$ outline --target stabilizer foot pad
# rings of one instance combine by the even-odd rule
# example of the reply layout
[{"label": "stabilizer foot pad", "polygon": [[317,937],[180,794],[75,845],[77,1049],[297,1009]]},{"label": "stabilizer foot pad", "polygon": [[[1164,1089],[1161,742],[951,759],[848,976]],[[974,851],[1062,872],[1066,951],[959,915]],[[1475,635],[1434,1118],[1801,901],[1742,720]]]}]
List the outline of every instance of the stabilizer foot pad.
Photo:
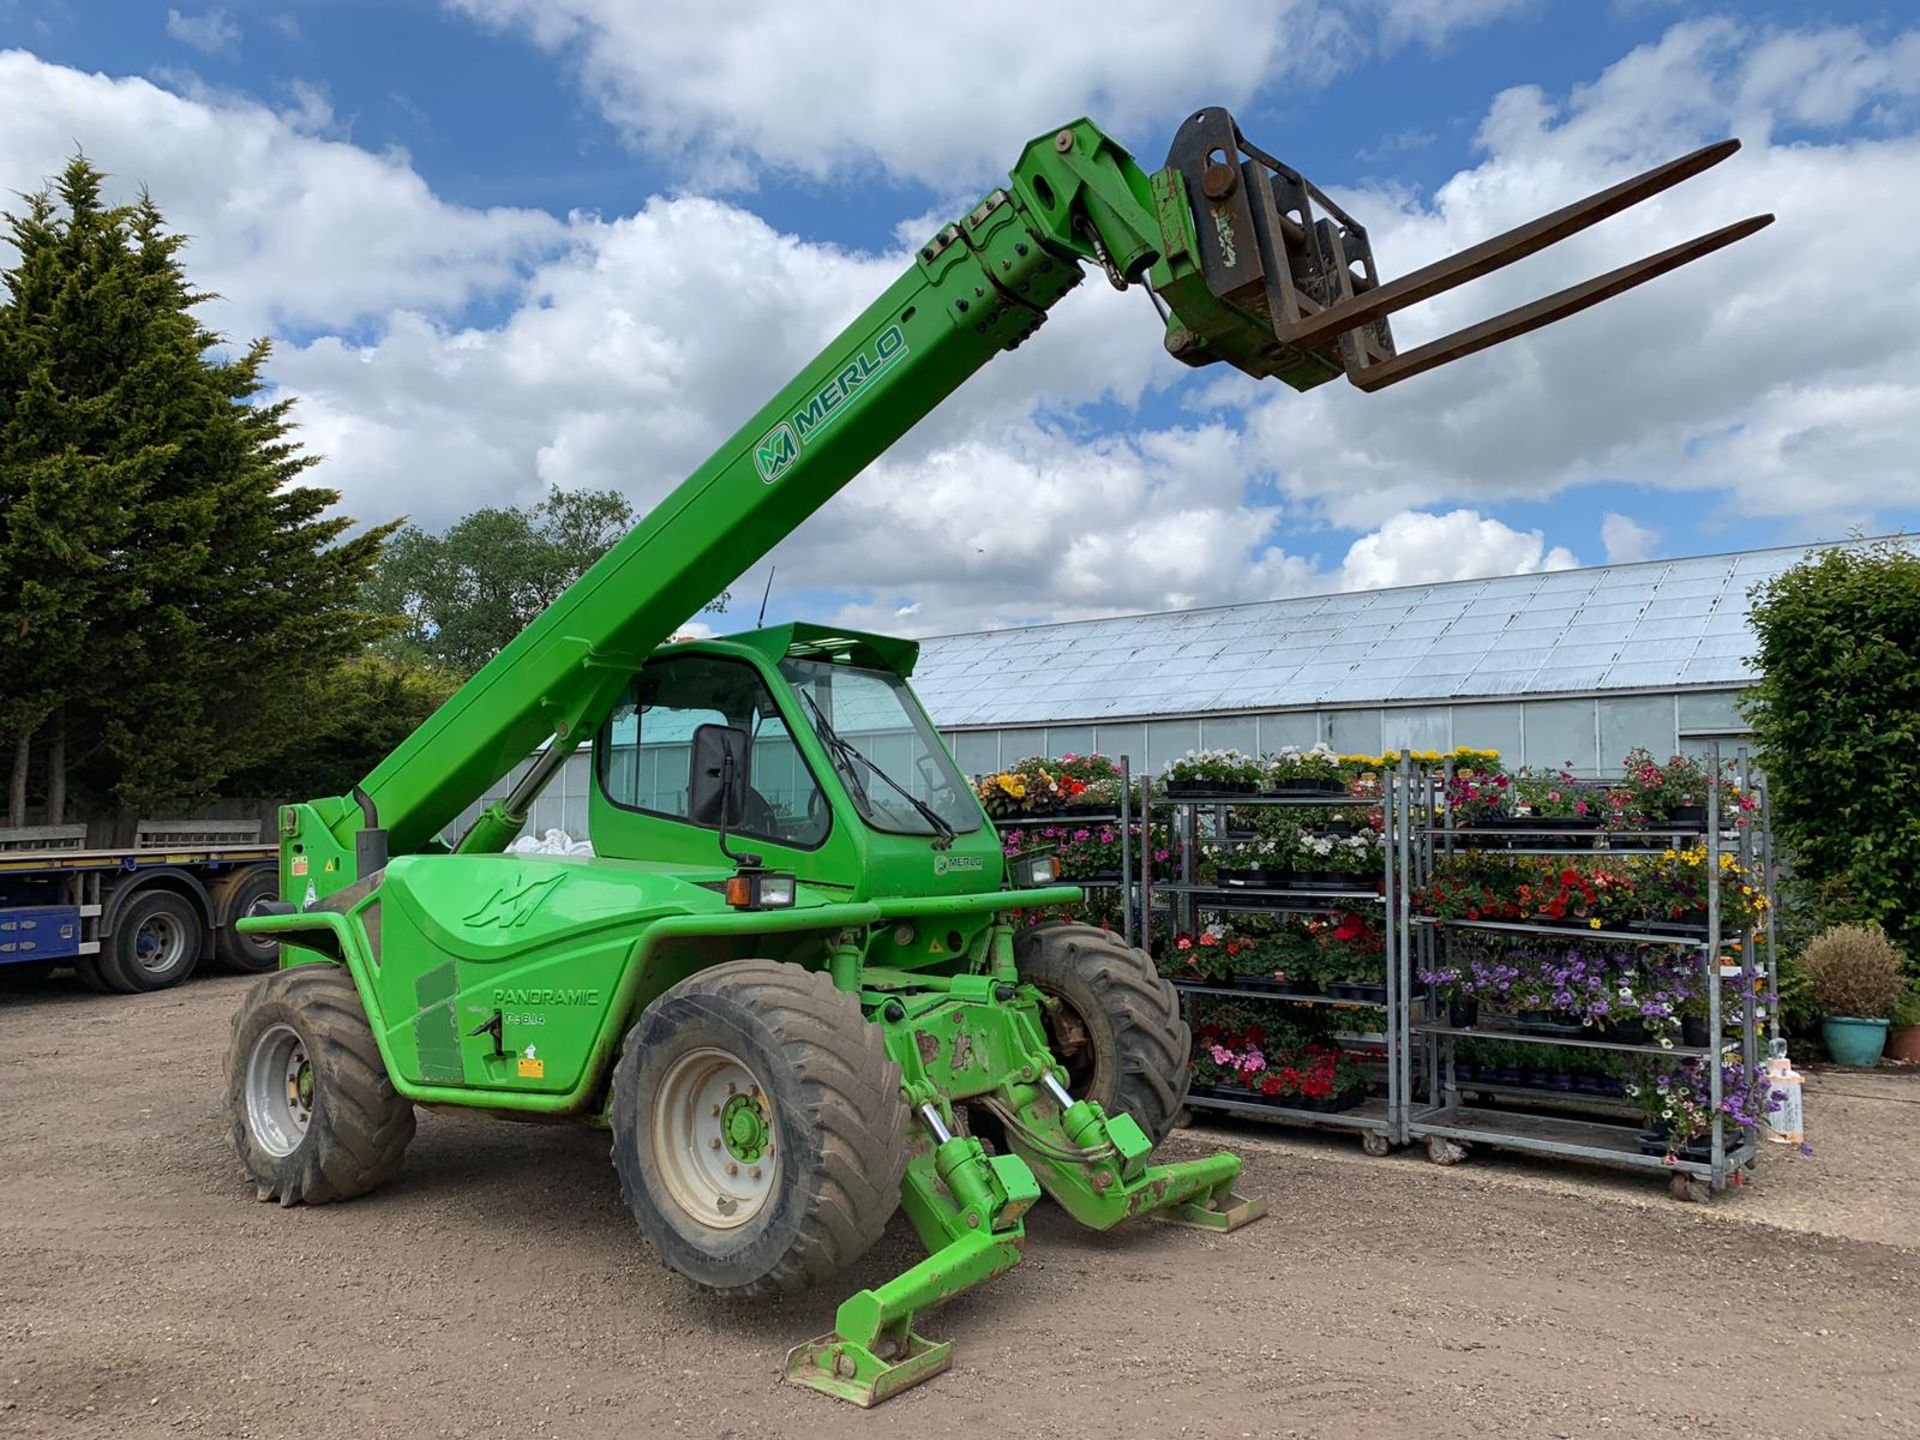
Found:
[{"label": "stabilizer foot pad", "polygon": [[933,1342],[910,1331],[896,1356],[885,1360],[864,1345],[839,1339],[834,1332],[794,1347],[787,1356],[786,1379],[867,1409],[950,1368],[952,1357],[952,1342]]},{"label": "stabilizer foot pad", "polygon": [[1165,1223],[1224,1232],[1234,1231],[1266,1215],[1269,1203],[1264,1199],[1248,1199],[1235,1193],[1229,1193],[1223,1200],[1191,1201],[1153,1213],[1152,1218]]}]

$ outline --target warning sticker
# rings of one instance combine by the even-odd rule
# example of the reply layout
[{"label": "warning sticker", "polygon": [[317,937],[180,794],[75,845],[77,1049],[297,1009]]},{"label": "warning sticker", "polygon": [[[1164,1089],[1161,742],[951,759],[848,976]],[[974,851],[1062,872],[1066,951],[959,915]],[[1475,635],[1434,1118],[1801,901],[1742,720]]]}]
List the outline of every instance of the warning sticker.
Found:
[{"label": "warning sticker", "polygon": [[291,861],[291,873],[295,876],[306,876],[309,869],[307,857],[303,855],[297,855]]},{"label": "warning sticker", "polygon": [[523,1057],[518,1060],[517,1073],[520,1078],[540,1079],[544,1078],[544,1060],[537,1058],[527,1058]]}]

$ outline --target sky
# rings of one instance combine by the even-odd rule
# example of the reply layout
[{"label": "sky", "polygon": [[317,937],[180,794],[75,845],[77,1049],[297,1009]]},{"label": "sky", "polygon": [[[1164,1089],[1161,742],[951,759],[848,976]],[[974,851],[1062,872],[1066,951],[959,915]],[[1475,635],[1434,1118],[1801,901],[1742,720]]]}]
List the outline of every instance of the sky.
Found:
[{"label": "sky", "polygon": [[769,614],[916,635],[1920,529],[1920,7],[1907,3],[1699,6],[1660,0],[1112,0],[1093,11],[979,0],[948,30],[924,7],[841,0],[683,4],[672,0],[229,0],[226,5],[0,0],[0,191],[37,190],[79,147],[129,196],[144,185],[180,232],[208,325],[235,341],[273,337],[269,372],[349,516],[438,527],[481,505],[532,502],[550,486],[618,488],[642,508],[667,494],[911,262],[911,251],[998,181],[1028,138],[1086,113],[1155,169],[1179,120],[1203,104],[1227,104],[1251,140],[1310,177],[1366,225],[1389,278],[1726,134],[1745,148],[1708,175],[1509,270],[1394,318],[1400,348],[1756,211],[1780,216],[1761,235],[1577,318],[1372,396],[1338,382],[1305,394],[1168,359],[1148,299],[1089,278],[1023,348],[986,368],[733,587],[739,629],[777,566]]}]

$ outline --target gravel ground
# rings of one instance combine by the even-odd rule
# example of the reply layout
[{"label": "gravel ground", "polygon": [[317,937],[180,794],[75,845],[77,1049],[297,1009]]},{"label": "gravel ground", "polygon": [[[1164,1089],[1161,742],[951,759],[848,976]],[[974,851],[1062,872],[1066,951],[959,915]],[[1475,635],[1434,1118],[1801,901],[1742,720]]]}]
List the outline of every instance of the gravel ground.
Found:
[{"label": "gravel ground", "polygon": [[[786,1346],[827,1330],[842,1289],[780,1304],[731,1305],[702,1296],[654,1262],[622,1207],[601,1134],[425,1114],[399,1181],[353,1204],[304,1210],[257,1204],[227,1146],[219,1101],[228,1019],[248,981],[214,977],[150,997],[96,997],[61,978],[0,999],[0,1436],[870,1436],[914,1429],[1050,1435],[1375,1436],[1415,1425],[1427,1437],[1700,1434],[1809,1437],[1914,1434],[1920,1410],[1920,1224],[1912,1205],[1917,1084],[1900,1075],[1830,1072],[1809,1082],[1814,1158],[1769,1155],[1753,1185],[1705,1207],[1677,1204],[1651,1179],[1488,1156],[1442,1170],[1416,1156],[1366,1160],[1351,1137],[1304,1136],[1252,1124],[1193,1128],[1168,1142],[1176,1156],[1234,1144],[1248,1159],[1245,1190],[1271,1200],[1272,1216],[1230,1237],[1149,1225],[1104,1237],[1077,1231],[1050,1207],[1033,1216],[1024,1264],[924,1321],[925,1332],[957,1341],[953,1371],[867,1414],[778,1381]],[[874,1284],[918,1257],[912,1232],[900,1221],[845,1285]]]}]

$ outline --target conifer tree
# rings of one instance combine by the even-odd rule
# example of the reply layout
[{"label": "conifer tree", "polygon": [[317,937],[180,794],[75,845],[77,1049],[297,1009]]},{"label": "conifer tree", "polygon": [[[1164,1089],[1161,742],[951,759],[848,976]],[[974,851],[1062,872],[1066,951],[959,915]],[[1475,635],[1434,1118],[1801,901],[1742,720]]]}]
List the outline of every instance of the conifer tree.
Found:
[{"label": "conifer tree", "polygon": [[390,525],[350,535],[354,521],[331,512],[337,493],[297,481],[317,459],[299,448],[287,400],[264,397],[265,339],[232,356],[193,313],[209,296],[192,290],[179,260],[185,237],[170,233],[150,195],[117,207],[103,201],[103,175],[77,156],[51,185],[5,219],[16,255],[0,306],[0,735],[9,767],[8,820],[21,824],[36,788],[52,821],[62,818],[70,779],[92,804],[127,810],[189,805],[215,794],[225,777],[292,748],[312,722],[309,701],[336,665],[384,629],[358,598]]}]

